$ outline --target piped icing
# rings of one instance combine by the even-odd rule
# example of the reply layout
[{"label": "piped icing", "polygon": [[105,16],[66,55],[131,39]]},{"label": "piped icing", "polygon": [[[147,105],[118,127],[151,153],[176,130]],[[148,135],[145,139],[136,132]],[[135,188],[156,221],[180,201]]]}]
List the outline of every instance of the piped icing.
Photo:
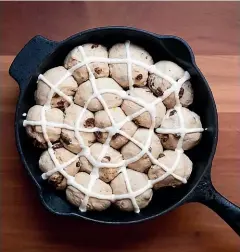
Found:
[{"label": "piped icing", "polygon": [[[86,211],[89,198],[92,197],[104,200],[114,201],[126,199],[130,199],[136,213],[141,212],[135,198],[140,195],[157,183],[170,175],[183,183],[187,183],[186,179],[174,174],[176,168],[183,152],[183,139],[187,133],[203,132],[204,128],[185,128],[184,119],[182,112],[182,107],[178,94],[183,83],[190,79],[189,73],[185,72],[182,78],[176,81],[167,75],[162,73],[153,65],[149,65],[131,58],[130,45],[130,41],[125,42],[126,55],[126,59],[113,59],[98,57],[87,57],[82,46],[79,46],[78,49],[82,56],[83,61],[77,64],[67,71],[66,75],[64,76],[54,85],[50,82],[41,74],[37,77],[51,88],[46,104],[42,108],[40,121],[34,121],[24,120],[23,125],[40,126],[42,127],[43,136],[47,144],[49,154],[56,168],[42,174],[42,179],[47,179],[57,171],[67,179],[67,184],[74,187],[82,192],[85,196],[81,203],[79,209],[84,212]],[[91,82],[93,93],[84,106],[75,123],[74,127],[63,123],[50,122],[46,121],[46,111],[51,108],[51,100],[55,92],[69,103],[73,103],[72,98],[63,93],[58,87],[65,79],[72,75],[74,71],[82,66],[86,66],[89,74],[89,81]],[[180,127],[176,129],[164,129],[160,127],[155,130],[156,133],[168,134],[168,133],[180,135],[176,150],[177,157],[172,167],[168,167],[153,157],[149,149],[154,131],[156,113],[156,104],[163,101],[174,91],[176,104],[174,108],[177,112],[179,119]],[[164,92],[162,97],[158,97],[155,101],[149,104],[134,96],[134,89],[132,75],[132,64],[140,66],[146,69],[149,73],[153,73],[162,78],[170,82],[172,86]],[[104,89],[98,90],[96,84],[96,79],[88,64],[93,62],[99,62],[111,64],[127,64],[127,67],[129,87],[129,91],[118,91],[110,89]],[[48,126],[74,131],[75,136],[82,150],[73,158],[62,164],[59,163],[55,155],[52,143],[50,141],[46,130]],[[146,154],[148,155],[152,163],[161,167],[165,172],[162,176],[153,180],[149,180],[146,186],[136,191],[132,191],[131,185],[127,173],[127,168],[128,164],[137,161]],[[103,167],[120,168],[118,172],[123,174],[128,193],[119,195],[105,195],[93,192],[92,189],[96,180],[99,178],[99,169]],[[101,162],[107,151],[110,146],[110,142],[112,138],[116,133],[120,134],[128,139],[138,146],[141,150],[137,155],[133,157],[116,164]],[[123,99],[133,101],[143,108],[133,114],[128,116],[121,123],[115,123],[107,105],[102,96],[105,92],[119,95]],[[100,128],[96,127],[90,128],[83,128],[79,127],[82,118],[90,102],[93,98],[97,98],[101,103],[111,122],[112,126],[105,128]],[[149,129],[149,134],[145,144],[141,143],[121,130],[121,127],[127,122],[132,120],[146,111],[151,115],[151,126]],[[64,170],[68,165],[77,160],[81,156],[86,157],[93,167],[90,177],[89,185],[86,188],[76,182],[73,176],[71,176]],[[108,132],[108,136],[105,142],[97,160],[92,157],[89,147],[85,145],[80,132]]]}]

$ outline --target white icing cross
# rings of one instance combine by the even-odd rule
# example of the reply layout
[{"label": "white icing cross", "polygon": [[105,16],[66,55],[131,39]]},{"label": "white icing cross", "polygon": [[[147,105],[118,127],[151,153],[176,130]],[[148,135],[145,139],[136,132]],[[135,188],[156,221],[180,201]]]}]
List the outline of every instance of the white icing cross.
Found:
[{"label": "white icing cross", "polygon": [[[170,175],[183,183],[187,183],[186,179],[179,176],[174,173],[183,152],[182,148],[184,136],[188,133],[203,132],[203,128],[195,128],[189,129],[185,128],[184,119],[182,112],[182,106],[179,97],[179,91],[183,83],[190,79],[190,75],[187,71],[182,78],[176,81],[169,76],[161,72],[153,65],[148,65],[140,61],[135,60],[131,58],[130,47],[130,43],[128,40],[125,44],[127,58],[121,59],[114,59],[98,57],[86,57],[83,47],[79,45],[78,49],[82,55],[83,61],[77,64],[67,71],[67,73],[54,85],[50,82],[42,75],[40,74],[38,78],[48,85],[51,89],[46,103],[42,108],[40,121],[30,121],[24,120],[23,125],[41,126],[44,138],[48,145],[48,152],[55,166],[52,170],[42,174],[42,178],[46,179],[56,172],[61,173],[67,180],[67,184],[72,186],[81,191],[85,196],[80,205],[80,211],[86,211],[89,198],[92,197],[104,200],[109,200],[113,202],[117,200],[130,199],[136,213],[141,212],[135,198],[140,195],[157,183]],[[82,66],[86,66],[93,91],[93,95],[88,100],[85,104],[76,121],[74,127],[67,124],[51,122],[46,121],[46,111],[50,108],[51,102],[54,92],[70,103],[74,103],[71,98],[65,94],[59,89],[59,85],[70,76],[72,75],[74,71]],[[151,139],[154,132],[156,110],[155,106],[160,102],[167,98],[173,91],[175,94],[176,104],[174,108],[178,113],[180,124],[180,128],[176,129],[165,129],[159,128],[155,129],[156,132],[166,134],[180,134],[180,138],[176,149],[177,157],[172,167],[170,168],[163,164],[153,157],[149,149],[151,143]],[[156,100],[150,104],[136,97],[129,95],[133,89],[132,70],[132,64],[145,68],[148,72],[153,73],[162,78],[168,81],[172,84],[171,88],[167,89],[161,98],[156,98]],[[96,84],[94,75],[88,65],[93,62],[101,62],[111,64],[123,63],[127,64],[129,91],[118,91],[110,89],[106,89],[98,90]],[[47,126],[70,130],[74,132],[77,140],[82,151],[63,164],[59,164],[47,134]],[[127,165],[140,159],[144,154],[148,155],[152,163],[161,167],[166,172],[160,177],[153,180],[149,180],[146,186],[136,191],[132,191],[126,169]],[[126,184],[127,194],[116,195],[112,194],[108,195],[99,194],[92,191],[94,185],[99,176],[99,169],[103,167],[110,168],[120,168],[118,173],[122,173]],[[141,150],[136,156],[115,164],[101,162],[109,148],[112,137],[115,133],[119,133],[137,145]],[[140,105],[143,108],[131,115],[126,117],[122,122],[116,123],[113,118],[105,101],[101,95],[105,93],[110,93],[119,95],[123,99],[128,99]],[[90,129],[79,127],[82,118],[90,102],[93,98],[97,98],[101,103],[112,123],[112,127],[102,128],[95,127]],[[150,114],[152,123],[149,129],[149,134],[145,145],[139,142],[120,129],[125,123],[132,120],[146,111]],[[70,176],[65,170],[69,165],[82,156],[86,157],[93,167],[92,171],[90,175],[90,179],[87,189],[76,182],[73,176]],[[97,160],[94,159],[90,152],[90,148],[84,144],[80,132],[97,132],[95,131],[108,132],[108,136],[105,142]]]}]

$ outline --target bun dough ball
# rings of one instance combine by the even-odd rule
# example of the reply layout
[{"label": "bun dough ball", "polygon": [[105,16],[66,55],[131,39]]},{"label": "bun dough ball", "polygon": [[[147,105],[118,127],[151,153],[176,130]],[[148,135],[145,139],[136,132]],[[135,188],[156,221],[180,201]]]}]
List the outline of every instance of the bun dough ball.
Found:
[{"label": "bun dough ball", "polygon": [[[103,46],[98,44],[94,44],[88,43],[90,44],[84,44],[83,47],[86,56],[89,57],[99,57],[108,58],[108,53],[107,48]],[[77,64],[83,61],[83,58],[80,49],[79,51],[79,47],[75,47],[67,56],[65,59],[64,64],[65,68],[69,69],[76,65]],[[89,64],[89,66],[91,70],[95,77],[95,78],[108,77],[109,75],[109,67],[107,63],[99,62],[94,62]],[[74,71],[73,75],[76,81],[80,84],[88,80],[89,78],[89,74],[87,69],[86,66],[82,66]]]},{"label": "bun dough ball", "polygon": [[[43,105],[45,105],[48,99],[48,95],[49,95],[51,88],[43,81],[38,79],[37,84],[37,88],[35,92],[35,98],[36,104]],[[64,67],[60,66],[51,69],[45,72],[43,75],[52,85],[56,85],[67,73],[67,71]],[[68,96],[74,96],[78,86],[77,83],[72,76],[68,76],[58,87],[58,89]],[[51,102],[51,106],[57,108],[62,109],[66,108],[69,104],[64,98],[60,96],[56,93],[54,93]]]},{"label": "bun dough ball", "polygon": [[[157,99],[148,88],[133,88],[135,89],[131,91],[131,95],[135,97],[139,97],[141,100],[149,104],[153,102]],[[121,107],[122,109],[126,115],[131,115],[143,108],[143,107],[134,102],[130,100],[126,99],[127,100],[124,100]],[[152,119],[150,113],[146,111],[137,117],[132,120],[139,126],[141,126],[146,128],[150,128],[152,123]],[[155,127],[159,127],[166,112],[166,109],[162,102],[160,102],[154,107],[156,108]]]},{"label": "bun dough ball", "polygon": [[[66,190],[66,196],[68,201],[72,204],[78,207],[80,207],[81,204],[85,196],[81,191],[72,186],[68,186]],[[111,204],[112,203],[108,200],[104,200],[96,198],[90,197],[89,198],[86,209],[89,210],[102,211],[108,208]],[[111,186],[99,179],[97,179],[94,184],[91,190],[92,192],[104,195],[112,195],[112,191]],[[84,172],[81,172],[76,174],[75,179],[76,182],[81,185],[85,188],[87,188],[90,181],[90,175]]]},{"label": "bun dough ball", "polygon": [[[48,151],[46,149],[41,155],[39,161],[39,167],[42,172],[47,172],[55,168],[55,166],[50,156]],[[49,183],[53,185],[57,190],[61,190],[65,189],[67,185],[67,180],[61,173],[57,172],[52,175],[48,178]],[[62,164],[68,161],[73,158],[74,158],[75,155],[64,148],[61,147],[54,150],[54,151],[56,158],[60,164]],[[80,166],[79,159],[78,159],[72,163],[65,168],[65,170],[69,175],[74,176],[76,175],[80,168]]]},{"label": "bun dough ball", "polygon": [[[34,139],[34,144],[36,147],[43,148],[47,148],[47,144],[43,135],[42,127],[40,126],[35,126],[27,125],[26,127],[26,131],[29,136]],[[62,123],[63,123],[63,120],[64,116],[62,111],[56,108],[52,108],[47,110],[45,114],[46,120],[47,122]],[[43,107],[39,105],[34,105],[34,106],[30,108],[27,114],[26,120],[31,121],[41,121],[41,111]],[[61,132],[61,128],[59,128],[47,126],[46,129],[49,139],[51,142],[55,142],[59,140]]]},{"label": "bun dough ball", "polygon": [[[150,159],[146,153],[140,158],[140,159],[135,162],[128,164],[128,168],[135,170],[139,172],[145,172],[152,164],[152,163]],[[121,152],[125,160],[135,157],[142,149],[137,146],[133,142],[129,141],[126,145],[122,147]],[[161,143],[159,139],[155,133],[153,133],[149,150],[154,158],[158,158],[159,154],[163,152],[163,149]],[[147,140],[149,136],[149,129],[139,128],[133,136],[133,138],[144,145],[145,145]]]},{"label": "bun dough ball", "polygon": [[[128,78],[128,69],[127,64],[111,64],[109,65],[110,69],[110,76],[118,82],[123,88],[127,88],[129,87]],[[138,46],[131,44],[129,49],[130,53],[132,59],[140,61],[148,65],[152,65],[153,64],[153,60],[149,53],[142,48]],[[147,81],[148,75],[148,71],[144,68],[143,67],[132,64],[132,74],[133,84],[136,86],[145,86]],[[122,44],[118,43],[120,44],[115,44],[109,51],[109,58],[118,59],[128,58],[127,57],[125,44]]]},{"label": "bun dough ball", "polygon": [[[110,147],[108,147],[108,149],[105,155],[101,161],[101,162],[106,163],[107,163],[117,164],[123,161],[123,159],[121,153],[114,149]],[[102,167],[104,168],[99,168],[99,178],[105,182],[109,182],[116,177],[119,171],[119,168],[112,167],[114,168]],[[91,172],[93,168],[92,165],[87,159],[87,158],[82,156],[81,158],[80,156],[80,170],[88,173],[92,173]],[[90,152],[94,159],[97,160],[104,146],[100,143],[94,143],[90,148]]]},{"label": "bun dough ball", "polygon": [[[147,175],[139,172],[128,169],[126,169],[132,191],[134,192],[139,190],[146,186],[148,182],[148,178]],[[110,184],[113,191],[113,194],[119,195],[128,193],[128,192],[124,178],[124,176],[121,172]],[[148,205],[151,200],[153,194],[152,189],[149,189],[144,192],[138,196],[136,198],[137,205],[138,205],[140,209],[144,208]],[[134,208],[131,200],[129,199],[121,199],[123,200],[119,200],[114,203],[120,210],[125,211],[134,211]]]},{"label": "bun dough ball", "polygon": [[[180,79],[184,76],[184,72],[185,72],[182,68],[175,63],[170,61],[159,61],[159,62],[155,64],[156,68],[163,73],[169,76],[176,81]],[[154,74],[150,74],[150,75],[148,79],[148,85],[149,87],[155,95],[161,97],[166,90],[169,89],[172,85],[166,80]],[[193,101],[193,90],[190,81],[186,81],[182,86],[179,92],[180,103],[185,107],[189,106]],[[176,104],[175,96],[174,91],[171,95],[166,98],[163,102],[167,108],[173,108]]]},{"label": "bun dough ball", "polygon": [[[195,113],[186,108],[181,108],[182,113],[184,118],[185,128],[189,129],[192,128],[202,128],[202,123],[201,125],[200,117]],[[162,122],[161,128],[166,129],[173,129],[180,128],[179,116],[178,115],[177,111],[174,109],[170,109],[172,110],[168,110]],[[175,150],[177,146],[180,136],[179,134],[159,134],[160,139],[162,144],[165,149]],[[201,139],[202,133],[198,132],[196,133],[187,133],[184,138],[183,141],[183,150],[188,150],[192,148],[198,144],[200,140]]]},{"label": "bun dough ball", "polygon": [[[92,85],[90,81],[87,81],[82,84],[79,87],[76,93],[74,100],[75,103],[83,107],[88,100],[93,94],[93,92]],[[107,89],[111,89],[115,91],[123,91],[123,89],[111,78],[100,78],[95,80],[96,84],[98,90]],[[122,98],[118,95],[111,93],[103,93],[102,96],[108,106],[108,108],[119,107],[122,103]],[[88,109],[93,112],[100,111],[98,110],[103,110],[103,107],[101,103],[97,98],[93,98],[90,102],[88,106]]]},{"label": "bun dough ball", "polygon": [[[63,128],[62,130],[61,137],[61,141],[66,149],[67,149],[77,154],[78,153],[82,150],[76,137],[75,136],[75,132],[71,130],[68,130]],[[75,104],[70,105],[67,109],[66,107],[65,114],[64,123],[74,127],[77,120],[79,116],[82,112],[83,108]],[[91,112],[87,110],[86,109],[82,117],[79,127],[82,128],[93,128],[95,124],[94,121],[94,114]],[[84,144],[84,145],[88,146],[92,145],[93,142],[95,142],[95,137],[94,133],[84,132],[79,132],[79,133],[83,140]]]},{"label": "bun dough ball", "polygon": [[[95,126],[99,128],[104,128],[112,126],[112,124],[108,115],[106,111],[102,110],[95,113]],[[115,149],[119,149],[129,141],[127,138],[118,133],[116,133],[116,134],[112,136],[112,140],[110,142],[110,146],[114,148]],[[115,108],[109,109],[109,111],[112,116],[115,123],[119,123],[125,120],[126,116],[122,110],[121,108],[117,107]],[[122,126],[121,130],[123,131],[131,137],[136,132],[137,128],[137,127],[133,122],[129,121]],[[102,143],[106,143],[105,142],[108,136],[108,133],[98,131],[95,135],[96,135],[97,140]]]},{"label": "bun dough ball", "polygon": [[[178,164],[175,169],[174,174],[175,174],[183,178],[188,179],[189,178],[192,171],[192,161],[183,153],[182,153]],[[169,150],[165,150],[163,154],[160,154],[160,158],[157,160],[161,163],[165,165],[169,168],[171,169],[173,166],[177,158],[177,152]],[[158,189],[162,187],[170,186],[175,187],[182,184],[182,182],[178,180],[171,175],[170,175],[161,181],[160,181],[154,185],[154,189]],[[149,179],[154,180],[160,177],[165,174],[165,172],[161,167],[157,165],[154,165],[149,169],[148,174]]]}]

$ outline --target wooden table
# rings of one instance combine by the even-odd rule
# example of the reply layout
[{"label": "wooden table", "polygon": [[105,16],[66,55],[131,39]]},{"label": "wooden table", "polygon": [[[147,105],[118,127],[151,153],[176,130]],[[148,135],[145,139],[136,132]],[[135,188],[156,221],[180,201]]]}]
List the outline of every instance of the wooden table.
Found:
[{"label": "wooden table", "polygon": [[[183,206],[166,215],[145,223],[131,226],[107,226],[95,224],[84,221],[57,217],[46,211],[39,201],[36,190],[22,166],[20,159],[15,147],[14,128],[14,117],[15,107],[19,92],[17,84],[8,74],[8,69],[16,53],[20,50],[24,43],[37,33],[43,34],[55,40],[59,40],[80,30],[91,27],[112,24],[130,25],[139,27],[163,34],[176,34],[188,40],[196,55],[196,61],[211,86],[217,105],[219,116],[219,143],[213,164],[212,173],[213,183],[219,191],[236,204],[240,205],[240,190],[239,186],[240,168],[239,143],[240,138],[239,67],[237,28],[237,3],[100,3],[77,3],[73,2],[58,4],[56,9],[56,3],[45,3],[1,3],[4,13],[1,19],[1,28],[4,46],[0,48],[1,98],[1,170],[1,187],[2,251],[7,252],[17,251],[22,252],[89,251],[134,251],[151,252],[158,251],[180,252],[237,252],[240,248],[240,239],[215,213],[200,204],[194,203]],[[29,12],[33,4],[35,8]]]}]

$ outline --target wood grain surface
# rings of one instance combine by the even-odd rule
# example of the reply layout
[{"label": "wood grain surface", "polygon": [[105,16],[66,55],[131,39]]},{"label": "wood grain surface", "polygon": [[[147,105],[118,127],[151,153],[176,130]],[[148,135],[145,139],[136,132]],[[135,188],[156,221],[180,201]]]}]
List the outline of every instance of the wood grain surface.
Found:
[{"label": "wood grain surface", "polygon": [[0,54],[14,55],[20,50],[27,41],[37,34],[40,34],[54,40],[62,40],[67,37],[86,29],[103,26],[116,25],[121,25],[132,26],[161,34],[168,34],[180,36],[188,41],[196,54],[227,54],[233,55],[239,53],[239,39],[238,32],[239,24],[238,15],[240,3],[236,2],[143,2],[76,2],[61,2],[57,3],[51,2],[1,2],[1,21],[0,26],[3,40],[0,49]]},{"label": "wood grain surface", "polygon": [[[107,226],[74,219],[57,217],[48,212],[40,203],[34,186],[23,168],[15,146],[14,127],[14,118],[15,108],[19,93],[18,85],[8,74],[8,69],[15,55],[30,38],[38,33],[56,40],[60,40],[83,29],[96,26],[121,24],[140,27],[155,32],[162,33],[175,34],[186,39],[194,49],[197,63],[210,85],[217,104],[219,115],[219,141],[212,169],[212,179],[216,189],[233,202],[240,205],[240,190],[239,186],[240,168],[239,141],[240,141],[239,64],[237,29],[238,20],[236,11],[237,3],[117,3],[70,2],[52,3],[17,3],[0,3],[3,15],[0,22],[2,43],[0,51],[0,71],[1,79],[0,83],[1,101],[0,107],[1,121],[1,152],[0,156],[1,166],[0,172],[1,178],[1,238],[2,252],[42,252],[70,251],[75,252],[126,251],[153,252],[157,251],[182,252],[238,252],[240,248],[240,238],[216,214],[206,207],[197,203],[185,205],[161,217],[145,223],[128,226]],[[35,9],[29,10],[34,5]]]}]

